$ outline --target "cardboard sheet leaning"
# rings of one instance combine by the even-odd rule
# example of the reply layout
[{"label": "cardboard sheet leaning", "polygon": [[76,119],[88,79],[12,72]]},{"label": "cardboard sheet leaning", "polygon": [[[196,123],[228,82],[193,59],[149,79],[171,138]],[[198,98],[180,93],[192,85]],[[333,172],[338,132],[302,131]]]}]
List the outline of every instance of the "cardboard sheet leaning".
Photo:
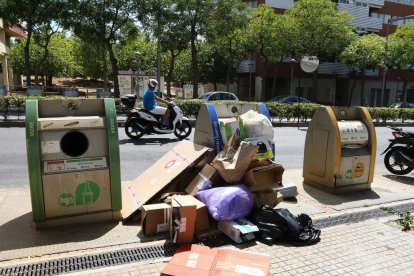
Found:
[{"label": "cardboard sheet leaning", "polygon": [[192,142],[184,140],[179,143],[134,180],[122,185],[122,195],[123,203],[122,216],[124,220],[129,219],[133,214],[142,209],[143,204],[154,203],[154,198],[159,194],[170,184],[185,172],[198,165],[209,154],[209,149],[206,147],[194,144]]}]

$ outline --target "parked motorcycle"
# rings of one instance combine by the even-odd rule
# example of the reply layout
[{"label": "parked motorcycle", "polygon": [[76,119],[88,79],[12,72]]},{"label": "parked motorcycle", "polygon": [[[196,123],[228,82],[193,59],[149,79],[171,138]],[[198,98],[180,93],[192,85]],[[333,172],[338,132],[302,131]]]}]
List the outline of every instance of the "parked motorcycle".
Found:
[{"label": "parked motorcycle", "polygon": [[137,96],[132,94],[126,94],[121,97],[121,101],[127,108],[127,118],[124,123],[126,135],[130,138],[136,140],[140,138],[145,134],[151,134],[155,133],[160,134],[168,134],[173,133],[177,138],[182,139],[186,138],[191,134],[192,128],[190,124],[189,119],[184,116],[182,110],[173,102],[168,103],[169,115],[169,126],[165,128],[161,123],[161,119],[162,115],[153,114],[143,108],[134,108]]},{"label": "parked motorcycle", "polygon": [[414,168],[414,132],[406,131],[400,128],[392,127],[388,127],[393,130],[392,134],[395,139],[389,139],[390,143],[389,145],[381,155],[385,153],[384,162],[386,168],[392,173],[398,175],[404,175],[410,173]]}]

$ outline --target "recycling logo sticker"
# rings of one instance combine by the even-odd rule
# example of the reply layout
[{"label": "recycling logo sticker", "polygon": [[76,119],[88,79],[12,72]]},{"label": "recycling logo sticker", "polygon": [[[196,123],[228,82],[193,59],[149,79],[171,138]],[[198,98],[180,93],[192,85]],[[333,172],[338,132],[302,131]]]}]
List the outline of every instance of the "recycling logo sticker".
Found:
[{"label": "recycling logo sticker", "polygon": [[89,205],[93,203],[99,199],[100,193],[100,188],[98,184],[92,181],[86,181],[79,184],[76,188],[75,197],[70,193],[62,193],[59,197],[59,204],[64,207],[68,207],[76,205]]}]

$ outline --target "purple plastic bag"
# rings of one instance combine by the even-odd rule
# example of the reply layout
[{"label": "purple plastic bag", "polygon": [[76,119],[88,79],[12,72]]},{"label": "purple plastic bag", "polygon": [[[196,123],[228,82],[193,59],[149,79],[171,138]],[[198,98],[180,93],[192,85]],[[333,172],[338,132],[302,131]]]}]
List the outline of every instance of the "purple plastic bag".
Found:
[{"label": "purple plastic bag", "polygon": [[244,217],[251,213],[254,205],[254,200],[252,192],[243,184],[233,185],[234,186],[219,187],[206,190],[200,191],[195,196],[206,205],[210,214],[214,219],[219,221],[226,220],[231,220]]}]

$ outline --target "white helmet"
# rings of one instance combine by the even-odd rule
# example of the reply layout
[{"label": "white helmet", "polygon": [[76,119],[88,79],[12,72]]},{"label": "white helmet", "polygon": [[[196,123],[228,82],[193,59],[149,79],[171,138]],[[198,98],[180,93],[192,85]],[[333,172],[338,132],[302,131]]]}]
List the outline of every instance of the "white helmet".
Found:
[{"label": "white helmet", "polygon": [[149,79],[148,82],[147,81],[149,87],[154,88],[158,86],[158,84],[157,80],[153,79]]}]

